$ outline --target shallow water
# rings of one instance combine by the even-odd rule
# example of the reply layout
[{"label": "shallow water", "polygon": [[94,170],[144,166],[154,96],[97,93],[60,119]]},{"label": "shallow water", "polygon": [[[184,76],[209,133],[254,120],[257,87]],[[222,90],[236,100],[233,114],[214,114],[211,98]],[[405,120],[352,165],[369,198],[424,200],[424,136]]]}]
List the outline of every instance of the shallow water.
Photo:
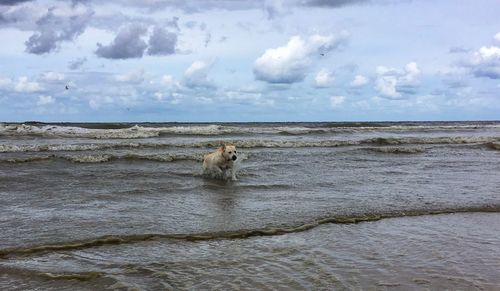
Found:
[{"label": "shallow water", "polygon": [[[218,124],[0,124],[0,200],[0,289],[97,289],[323,289],[481,289],[494,290],[498,285],[498,240],[500,204],[500,123],[491,122],[425,123],[368,123]],[[221,141],[233,142],[238,148],[238,181],[214,180],[201,176],[201,162],[203,155],[215,149]]]}]

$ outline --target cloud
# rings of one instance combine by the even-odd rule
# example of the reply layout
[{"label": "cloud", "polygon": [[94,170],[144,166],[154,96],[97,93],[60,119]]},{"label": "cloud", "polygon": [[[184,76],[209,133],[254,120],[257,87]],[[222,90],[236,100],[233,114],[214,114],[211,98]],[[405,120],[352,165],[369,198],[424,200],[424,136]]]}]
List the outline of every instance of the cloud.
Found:
[{"label": "cloud", "polygon": [[144,70],[142,69],[140,70],[134,71],[124,74],[119,74],[114,76],[114,80],[118,82],[127,83],[131,83],[138,84],[143,82],[144,80]]},{"label": "cloud", "polygon": [[331,96],[330,99],[330,104],[332,108],[337,108],[341,106],[345,101],[345,97],[343,96]]},{"label": "cloud", "polygon": [[55,103],[55,99],[51,96],[39,96],[39,98],[37,102],[37,105],[40,106],[50,105]]},{"label": "cloud", "polygon": [[150,38],[148,43],[149,45],[147,52],[150,55],[167,55],[175,53],[177,41],[177,36],[175,33],[169,32],[164,29],[159,27],[155,27],[153,33]]},{"label": "cloud", "polygon": [[89,107],[94,110],[96,110],[100,109],[103,105],[112,104],[114,103],[114,99],[109,96],[98,96],[91,98],[89,101]]},{"label": "cloud", "polygon": [[403,70],[397,70],[392,68],[388,68],[384,66],[378,66],[376,70],[377,76],[376,83],[376,87],[381,97],[391,99],[398,99],[403,97],[402,93],[412,94],[419,82],[418,77],[420,76],[421,72],[418,66],[415,62],[410,62],[405,66]]},{"label": "cloud", "polygon": [[350,84],[351,87],[358,88],[363,86],[367,84],[368,83],[368,79],[362,75],[356,75],[354,79]]},{"label": "cloud", "polygon": [[495,34],[493,38],[499,43],[499,45],[483,46],[469,54],[468,58],[461,61],[458,65],[453,68],[447,73],[462,74],[470,74],[478,78],[486,77],[492,79],[500,79],[500,37],[500,32]]},{"label": "cloud", "polygon": [[7,6],[12,5],[16,5],[20,3],[32,1],[33,0],[2,0],[0,4],[1,5],[5,5]]},{"label": "cloud", "polygon": [[449,53],[452,54],[468,53],[472,50],[471,49],[465,48],[461,46],[456,46],[458,47],[453,47],[449,49]]},{"label": "cloud", "polygon": [[285,11],[288,6],[284,4],[284,0],[265,0],[263,6],[265,7],[263,7],[268,19],[274,19],[276,16],[284,14]]},{"label": "cloud", "polygon": [[8,78],[0,77],[0,89],[8,89],[12,86],[13,82],[12,79]]},{"label": "cloud", "polygon": [[211,41],[212,36],[210,32],[207,32],[205,36],[204,42],[204,46],[205,48],[208,47],[208,46]]},{"label": "cloud", "polygon": [[83,58],[79,58],[73,61],[69,62],[68,68],[72,70],[78,70],[83,64],[87,62],[87,58],[85,57],[81,57]]},{"label": "cloud", "polygon": [[327,88],[332,86],[335,79],[332,73],[326,69],[324,68],[317,73],[317,74],[315,78],[315,86],[319,88]]},{"label": "cloud", "polygon": [[37,82],[33,82],[29,81],[27,77],[20,77],[17,83],[15,84],[14,89],[16,92],[29,93],[42,91],[43,89],[39,83]]},{"label": "cloud", "polygon": [[474,76],[479,77],[485,77],[493,79],[500,79],[500,47],[496,46],[489,46],[491,47],[482,46],[478,51],[474,52],[470,61],[466,66],[469,67]]},{"label": "cloud", "polygon": [[214,87],[214,84],[208,78],[208,72],[211,67],[211,64],[208,64],[202,61],[194,61],[190,66],[184,73],[184,83],[187,87],[191,88],[202,87],[208,88],[210,87]]},{"label": "cloud", "polygon": [[314,57],[319,55],[324,54],[337,48],[346,42],[349,35],[345,32],[337,36],[329,35],[330,36],[315,35],[311,36],[307,39],[303,39],[299,36],[292,37],[286,45],[282,47],[267,49],[264,54],[255,61],[253,70],[255,78],[270,83],[280,83],[289,84],[302,81],[305,77]]},{"label": "cloud", "polygon": [[162,77],[161,84],[165,86],[169,89],[176,90],[180,88],[181,87],[180,82],[175,79],[172,75],[165,75]]},{"label": "cloud", "polygon": [[51,71],[49,72],[42,73],[39,79],[40,81],[49,82],[59,82],[65,80],[65,75],[61,73]]},{"label": "cloud", "polygon": [[146,43],[141,37],[147,33],[147,29],[144,25],[138,24],[132,24],[126,27],[125,27],[118,33],[113,41],[108,45],[102,45],[101,43],[97,43],[98,48],[95,52],[97,56],[104,58],[111,59],[118,59],[141,58],[143,55],[147,47]]},{"label": "cloud", "polygon": [[83,33],[90,19],[94,13],[91,9],[74,9],[69,12],[64,10],[53,7],[52,6],[45,15],[36,21],[37,30],[25,43],[26,48],[25,51],[32,54],[42,54],[49,53],[55,50],[61,42],[72,41],[81,34]]}]

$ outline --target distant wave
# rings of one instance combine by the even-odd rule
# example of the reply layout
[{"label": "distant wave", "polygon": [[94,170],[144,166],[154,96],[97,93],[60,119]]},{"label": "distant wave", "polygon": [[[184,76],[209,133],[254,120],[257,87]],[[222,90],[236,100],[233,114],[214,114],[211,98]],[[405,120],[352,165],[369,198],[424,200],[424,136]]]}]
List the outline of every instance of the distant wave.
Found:
[{"label": "distant wave", "polygon": [[496,142],[489,142],[491,143],[487,143],[488,148],[495,150],[500,150],[500,143]]},{"label": "distant wave", "polygon": [[425,149],[418,147],[370,147],[365,149],[373,152],[389,154],[416,154],[425,152]]},{"label": "distant wave", "polygon": [[12,274],[17,276],[22,275],[29,278],[38,277],[45,279],[52,280],[72,280],[85,281],[103,277],[107,274],[100,272],[66,272],[62,273],[46,272],[40,271],[24,268],[8,266],[0,266],[0,273],[5,274]]},{"label": "distant wave", "polygon": [[[463,144],[487,144],[490,148],[495,149],[499,147],[500,137],[430,137],[426,138],[416,137],[395,137],[393,138],[374,138],[358,140],[254,140],[227,140],[227,142],[235,145],[240,148],[296,148],[319,147],[334,147],[364,145],[397,146],[402,145]],[[65,144],[41,144],[35,145],[31,144],[27,145],[0,144],[0,153],[31,152],[47,152],[70,151],[84,151],[114,149],[160,148],[216,148],[220,145],[220,141],[216,140],[190,143],[132,143],[128,142],[114,143]]]},{"label": "distant wave", "polygon": [[163,239],[175,240],[196,241],[231,239],[242,239],[259,236],[269,236],[280,235],[305,231],[312,229],[320,225],[332,223],[339,224],[355,224],[365,222],[377,221],[382,219],[402,217],[432,215],[471,212],[500,212],[500,205],[489,205],[487,206],[467,207],[435,209],[420,209],[381,213],[370,213],[354,215],[325,217],[312,221],[288,227],[284,226],[270,227],[255,229],[245,229],[230,231],[178,234],[167,234],[155,233],[123,235],[110,235],[78,241],[60,242],[25,247],[5,249],[0,249],[0,258],[7,258],[15,256],[19,256],[34,255],[43,253],[83,249],[106,245],[112,245],[125,244]]},{"label": "distant wave", "polygon": [[323,125],[323,127],[312,124],[309,126],[290,125],[268,126],[260,125],[234,126],[214,124],[202,125],[183,125],[161,126],[156,127],[136,125],[124,128],[90,128],[74,126],[50,125],[10,124],[0,124],[0,135],[17,136],[33,136],[75,138],[110,139],[134,139],[153,138],[165,135],[196,135],[209,136],[218,135],[241,134],[245,135],[254,134],[271,134],[294,135],[322,134],[331,133],[349,133],[373,131],[396,132],[421,132],[444,131],[467,131],[481,129],[500,129],[500,124],[464,124],[442,125],[398,125],[376,126],[331,126]]},{"label": "distant wave", "polygon": [[16,158],[0,159],[0,163],[24,163],[58,159],[65,160],[76,163],[100,163],[118,160],[145,160],[163,162],[170,162],[186,160],[199,161],[203,160],[203,154],[194,154],[190,155],[186,154],[167,154],[149,155],[129,154],[123,155],[101,154],[87,154],[85,155],[52,155],[42,156],[24,157]]}]

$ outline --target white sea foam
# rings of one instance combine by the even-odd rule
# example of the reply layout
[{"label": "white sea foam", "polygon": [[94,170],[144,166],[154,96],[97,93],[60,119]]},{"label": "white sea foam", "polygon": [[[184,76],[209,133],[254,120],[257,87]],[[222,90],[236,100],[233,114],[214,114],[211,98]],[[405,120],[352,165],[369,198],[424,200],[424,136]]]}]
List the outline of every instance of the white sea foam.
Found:
[{"label": "white sea foam", "polygon": [[[374,138],[359,140],[259,140],[255,139],[249,140],[229,140],[226,142],[231,143],[240,148],[291,148],[314,147],[333,147],[363,145],[403,145],[446,144],[492,144],[495,148],[500,141],[500,137],[490,137],[482,136],[480,137],[444,137],[426,138],[414,137],[392,138]],[[0,153],[29,152],[47,152],[70,151],[84,151],[114,149],[149,148],[215,148],[219,146],[220,140],[211,140],[207,141],[190,143],[135,143],[126,142],[106,143],[72,144],[40,144],[36,145],[30,144],[0,144]]]},{"label": "white sea foam", "polygon": [[197,135],[212,135],[225,134],[235,132],[238,128],[216,125],[192,126],[147,127],[136,125],[128,128],[114,129],[94,129],[69,126],[62,126],[48,125],[40,126],[22,124],[18,125],[4,125],[0,126],[0,134],[15,135],[37,135],[51,137],[89,138],[100,139],[129,139],[157,137],[161,134]]},{"label": "white sea foam", "polygon": [[262,125],[248,126],[238,126],[218,125],[214,124],[208,125],[194,125],[153,127],[136,125],[128,128],[110,129],[95,129],[72,126],[50,125],[6,124],[0,124],[0,135],[37,135],[49,137],[89,138],[98,139],[125,139],[150,138],[157,137],[163,134],[186,135],[204,135],[209,136],[214,135],[237,134],[281,134],[300,135],[330,133],[344,133],[373,131],[390,132],[408,132],[431,131],[465,131],[481,129],[485,130],[494,129],[500,129],[500,124],[464,124],[442,125],[399,125],[377,126],[331,126],[327,125],[323,126],[301,126],[292,124],[280,126],[266,126]]}]

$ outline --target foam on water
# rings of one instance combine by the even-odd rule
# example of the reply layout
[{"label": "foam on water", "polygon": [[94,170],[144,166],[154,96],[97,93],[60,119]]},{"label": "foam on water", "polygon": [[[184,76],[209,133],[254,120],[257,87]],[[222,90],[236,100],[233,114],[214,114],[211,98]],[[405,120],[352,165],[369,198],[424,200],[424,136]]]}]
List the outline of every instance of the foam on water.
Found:
[{"label": "foam on water", "polygon": [[[233,144],[240,148],[295,148],[318,147],[334,147],[364,145],[409,145],[458,144],[488,144],[489,148],[496,149],[500,141],[500,137],[488,136],[468,137],[464,136],[454,137],[444,137],[396,137],[374,138],[355,140],[293,140],[264,140],[258,139],[236,140],[228,140],[225,142]],[[99,150],[112,149],[139,148],[216,148],[220,145],[220,140],[210,140],[207,141],[187,143],[149,142],[92,143],[64,144],[0,144],[0,153],[31,152],[75,151]]]},{"label": "foam on water", "polygon": [[178,125],[160,126],[153,126],[135,125],[124,128],[102,128],[98,129],[63,125],[0,124],[0,135],[15,135],[24,136],[35,135],[51,137],[110,139],[124,139],[153,138],[164,134],[185,135],[200,135],[205,136],[235,134],[281,134],[298,135],[336,133],[367,132],[381,131],[382,132],[418,132],[461,131],[469,132],[480,129],[485,130],[496,130],[500,129],[500,124],[486,124],[482,123],[474,124],[408,124],[404,125],[400,124],[390,124],[379,126],[347,126],[326,123],[319,126],[315,124],[301,125],[290,124],[286,126],[270,126],[262,125],[250,126],[222,125],[218,124],[196,125],[190,125],[182,126]]}]

